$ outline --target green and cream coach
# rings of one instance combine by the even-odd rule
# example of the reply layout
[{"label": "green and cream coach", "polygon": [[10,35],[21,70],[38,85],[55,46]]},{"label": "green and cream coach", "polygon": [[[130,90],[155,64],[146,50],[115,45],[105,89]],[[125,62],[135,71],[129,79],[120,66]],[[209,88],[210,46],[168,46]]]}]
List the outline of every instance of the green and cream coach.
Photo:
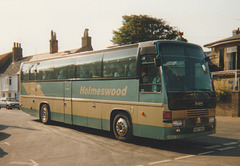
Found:
[{"label": "green and cream coach", "polygon": [[161,40],[138,43],[130,45],[114,47],[103,50],[72,54],[36,61],[25,62],[21,65],[20,80],[20,101],[22,110],[29,114],[40,118],[43,123],[47,123],[52,120],[77,125],[110,131],[120,140],[129,140],[133,136],[145,137],[164,140],[185,138],[197,136],[201,136],[215,133],[216,124],[215,119],[215,111],[216,101],[213,86],[208,67],[208,59],[203,52],[201,47],[197,45],[184,42]]}]

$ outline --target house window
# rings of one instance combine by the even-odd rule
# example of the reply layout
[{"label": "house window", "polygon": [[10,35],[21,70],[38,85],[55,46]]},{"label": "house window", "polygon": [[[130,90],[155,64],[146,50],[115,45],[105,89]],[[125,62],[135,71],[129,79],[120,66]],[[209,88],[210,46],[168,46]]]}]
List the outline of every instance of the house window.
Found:
[{"label": "house window", "polygon": [[223,70],[224,68],[224,49],[221,49],[220,52],[219,62],[219,66],[220,70]]},{"label": "house window", "polygon": [[9,79],[9,85],[12,85],[12,80],[10,76]]},{"label": "house window", "polygon": [[225,56],[226,60],[225,58],[225,63],[224,67],[225,65],[225,70],[233,70],[237,69],[238,64],[236,63],[238,62],[237,57],[237,48],[236,46],[234,47],[230,47],[226,48],[226,52]]}]

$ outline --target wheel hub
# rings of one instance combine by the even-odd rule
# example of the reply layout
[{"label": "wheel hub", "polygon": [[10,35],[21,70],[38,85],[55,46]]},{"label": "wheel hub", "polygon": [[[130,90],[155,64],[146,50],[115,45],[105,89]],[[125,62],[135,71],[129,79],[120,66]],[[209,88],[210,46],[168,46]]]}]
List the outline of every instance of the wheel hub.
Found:
[{"label": "wheel hub", "polygon": [[46,122],[48,118],[48,110],[45,108],[43,108],[42,114],[42,118],[43,122]]},{"label": "wheel hub", "polygon": [[121,136],[125,136],[127,134],[128,130],[128,126],[126,120],[122,118],[119,118],[116,124],[116,129],[117,133]]}]

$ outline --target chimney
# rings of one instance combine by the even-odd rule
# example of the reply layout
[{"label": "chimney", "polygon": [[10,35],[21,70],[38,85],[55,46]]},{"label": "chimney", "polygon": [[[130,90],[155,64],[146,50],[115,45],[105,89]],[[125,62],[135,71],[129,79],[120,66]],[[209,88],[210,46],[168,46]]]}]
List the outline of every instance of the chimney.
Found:
[{"label": "chimney", "polygon": [[53,30],[51,30],[51,39],[49,40],[50,44],[50,54],[57,53],[58,51],[58,40],[56,38],[56,32],[53,32]]},{"label": "chimney", "polygon": [[239,34],[240,34],[240,29],[238,28],[237,30],[233,30],[233,36],[235,36]]},{"label": "chimney", "polygon": [[12,50],[13,54],[12,59],[13,62],[17,61],[17,60],[22,58],[22,51],[21,44],[19,43],[14,42],[14,44]]},{"label": "chimney", "polygon": [[86,28],[84,31],[84,36],[82,38],[82,48],[88,48],[89,52],[91,50],[93,50],[91,43],[91,38],[92,37],[88,36],[88,31],[90,30]]}]

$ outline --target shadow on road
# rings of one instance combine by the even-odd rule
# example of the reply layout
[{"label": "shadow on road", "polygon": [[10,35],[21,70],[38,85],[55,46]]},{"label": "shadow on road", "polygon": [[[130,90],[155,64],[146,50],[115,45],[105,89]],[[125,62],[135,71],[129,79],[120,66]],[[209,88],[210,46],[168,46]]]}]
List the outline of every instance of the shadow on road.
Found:
[{"label": "shadow on road", "polygon": [[[2,131],[8,128],[25,129],[23,130],[38,130],[33,128],[28,128],[16,126],[12,126],[0,125],[0,131]],[[4,143],[1,142],[2,141],[10,137],[11,135],[7,133],[3,132],[0,132],[0,143],[1,143],[0,145],[2,146]],[[0,149],[0,158],[8,154],[7,152],[6,152],[1,148]]]},{"label": "shadow on road", "polygon": [[34,128],[29,128],[17,126],[11,126],[1,125],[0,123],[0,131],[3,130],[5,130],[7,128],[14,128],[19,129],[32,130],[39,130]]},{"label": "shadow on road", "polygon": [[9,127],[8,126],[2,125],[0,125],[0,131],[5,129]]},{"label": "shadow on road", "polygon": [[[165,141],[157,140],[142,138],[135,138],[135,140],[131,142],[136,145],[154,148],[154,149],[158,149],[170,151],[180,153],[191,155],[197,155],[201,153],[212,151],[216,152],[220,152],[219,148],[220,149],[231,147],[234,147],[231,149],[234,149],[240,151],[240,147],[239,149],[240,144],[239,140],[219,137],[213,136],[204,136],[202,137],[192,138],[176,140]],[[216,153],[211,153],[206,155],[224,156],[232,156],[239,157],[240,153],[234,153],[230,152],[232,153],[219,153],[216,155]]]},{"label": "shadow on road", "polygon": [[[223,148],[228,147],[227,143],[234,143],[234,149],[240,151],[240,139],[232,139],[214,136],[209,136],[197,137],[193,138],[165,141],[157,140],[145,138],[135,137],[129,142],[126,143],[128,144],[135,145],[145,147],[149,147],[155,149],[164,150],[190,155],[198,155],[199,153],[203,153],[209,151],[214,151],[217,153],[206,154],[207,155],[224,156],[228,156],[239,157],[240,153],[218,153],[220,151],[216,148],[208,148],[211,147],[218,146],[218,148]],[[71,125],[59,122],[51,122],[50,126],[57,126],[72,129],[76,131],[83,132],[89,134],[103,137],[111,139],[115,139],[111,133],[110,132],[86,127]],[[41,123],[39,120],[33,120],[36,122]],[[119,143],[124,143],[120,141],[119,141]]]},{"label": "shadow on road", "polygon": [[[0,142],[6,139],[12,135],[2,132],[0,132]],[[9,153],[5,152],[0,146],[0,158],[3,157]],[[4,130],[2,129],[5,128],[4,126],[0,125],[0,130]]]},{"label": "shadow on road", "polygon": [[2,132],[0,132],[0,141],[2,141],[6,139],[12,135]]},{"label": "shadow on road", "polygon": [[8,155],[9,154],[0,148],[0,158],[6,156],[4,155]]}]

